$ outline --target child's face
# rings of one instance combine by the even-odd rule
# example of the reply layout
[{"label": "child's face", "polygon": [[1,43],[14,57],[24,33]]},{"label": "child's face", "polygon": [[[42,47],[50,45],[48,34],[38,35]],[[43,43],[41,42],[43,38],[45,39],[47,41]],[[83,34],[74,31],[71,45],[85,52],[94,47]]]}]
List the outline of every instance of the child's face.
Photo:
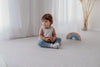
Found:
[{"label": "child's face", "polygon": [[42,24],[45,28],[49,28],[51,26],[51,22],[48,20],[42,20]]}]

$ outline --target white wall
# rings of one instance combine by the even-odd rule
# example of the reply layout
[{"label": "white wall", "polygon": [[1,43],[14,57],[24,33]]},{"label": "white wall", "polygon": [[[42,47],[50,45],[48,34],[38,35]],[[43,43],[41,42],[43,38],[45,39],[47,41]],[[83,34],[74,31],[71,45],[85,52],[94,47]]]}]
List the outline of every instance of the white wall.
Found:
[{"label": "white wall", "polygon": [[[33,32],[34,34],[37,34],[41,24],[41,18],[43,14],[45,14],[45,13],[53,13],[53,10],[52,10],[52,4],[53,3],[52,0],[31,0],[30,2],[31,2],[31,11],[30,11],[30,14],[31,14],[31,21],[30,21],[33,26],[33,28],[30,29],[36,30],[37,29],[37,31],[36,32]],[[100,1],[99,0],[97,0],[97,2],[96,2],[93,10],[92,12],[89,19],[89,24],[88,24],[88,27],[90,30],[97,30],[97,31],[100,31],[100,22],[99,22],[100,20],[99,17],[100,17],[99,12],[100,12],[99,6],[100,6]],[[32,24],[34,21],[36,24]],[[53,6],[54,7],[54,5]],[[39,25],[37,26],[37,25]],[[39,27],[38,26],[39,26]]]},{"label": "white wall", "polygon": [[40,10],[39,8],[40,17],[41,17],[46,13],[52,13],[52,0],[39,0],[40,8],[39,6]]},{"label": "white wall", "polygon": [[[25,32],[20,36],[26,36],[24,35],[30,36],[31,32],[28,32],[30,30],[29,23],[30,25],[30,1],[28,0],[18,0],[19,2],[20,8],[20,12],[21,16],[20,14],[21,18],[21,22],[24,24],[22,24],[23,30],[20,31]],[[26,31],[27,31],[27,32],[26,32]]]},{"label": "white wall", "polygon": [[96,31],[100,31],[100,0],[97,0],[94,7],[93,11],[92,11],[88,22],[89,22],[88,26],[89,24],[89,29],[92,30]]},{"label": "white wall", "polygon": [[[33,33],[31,34],[38,35],[39,30],[40,26],[40,14],[39,9],[40,5],[39,4],[39,0],[30,0],[30,19],[31,25],[34,25],[30,27],[32,27],[30,31]],[[32,30],[34,31],[31,31]]]},{"label": "white wall", "polygon": [[[25,32],[29,30],[28,27],[30,23],[30,4],[29,6],[30,2],[29,0],[9,0],[8,3],[9,8],[8,6],[9,10],[9,15],[10,21],[10,25],[7,25],[11,27],[9,28],[12,28],[7,30],[11,30],[11,36],[13,37],[17,36],[15,37],[20,37],[29,36],[30,34],[30,32]],[[24,33],[23,34],[23,32],[24,32]],[[27,35],[27,33],[28,33],[28,34]]]},{"label": "white wall", "polygon": [[[99,15],[100,9],[100,0],[97,0],[95,4],[94,8],[91,14],[88,22],[89,22],[88,25],[88,29],[96,31],[100,31],[100,13]],[[39,12],[40,10],[40,19],[42,15],[46,13],[53,13],[52,6],[52,2],[53,4],[52,0],[39,0],[40,8]]]}]

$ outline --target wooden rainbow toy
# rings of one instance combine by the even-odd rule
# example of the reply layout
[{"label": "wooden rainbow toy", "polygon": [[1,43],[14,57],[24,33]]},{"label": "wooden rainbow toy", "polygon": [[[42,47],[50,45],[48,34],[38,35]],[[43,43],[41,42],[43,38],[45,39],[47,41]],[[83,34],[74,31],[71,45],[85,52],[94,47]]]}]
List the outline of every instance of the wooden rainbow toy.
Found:
[{"label": "wooden rainbow toy", "polygon": [[74,32],[72,32],[67,35],[67,39],[71,39],[80,40],[81,42],[81,38],[79,34]]}]

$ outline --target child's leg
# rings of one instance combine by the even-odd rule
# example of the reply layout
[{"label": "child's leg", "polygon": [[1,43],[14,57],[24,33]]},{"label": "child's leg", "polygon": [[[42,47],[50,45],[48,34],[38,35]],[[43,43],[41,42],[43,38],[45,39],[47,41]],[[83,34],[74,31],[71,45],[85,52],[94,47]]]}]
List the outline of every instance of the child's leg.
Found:
[{"label": "child's leg", "polygon": [[60,48],[61,44],[61,38],[56,38],[56,40],[52,43],[54,44],[53,47],[54,45],[57,49]]},{"label": "child's leg", "polygon": [[56,38],[55,42],[53,43],[57,43],[61,44],[61,38]]},{"label": "child's leg", "polygon": [[46,42],[43,40],[39,40],[39,41],[38,45],[42,47],[49,48],[50,48],[51,43]]}]

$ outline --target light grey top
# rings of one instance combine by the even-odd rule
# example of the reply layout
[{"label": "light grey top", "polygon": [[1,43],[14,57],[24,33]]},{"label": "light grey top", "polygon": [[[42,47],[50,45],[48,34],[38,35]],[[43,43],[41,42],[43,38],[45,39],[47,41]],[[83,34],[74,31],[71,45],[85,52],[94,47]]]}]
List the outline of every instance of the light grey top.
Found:
[{"label": "light grey top", "polygon": [[43,33],[44,37],[52,37],[53,29],[55,29],[51,26],[49,29],[45,29],[44,26],[41,26],[41,29],[43,29]]}]

